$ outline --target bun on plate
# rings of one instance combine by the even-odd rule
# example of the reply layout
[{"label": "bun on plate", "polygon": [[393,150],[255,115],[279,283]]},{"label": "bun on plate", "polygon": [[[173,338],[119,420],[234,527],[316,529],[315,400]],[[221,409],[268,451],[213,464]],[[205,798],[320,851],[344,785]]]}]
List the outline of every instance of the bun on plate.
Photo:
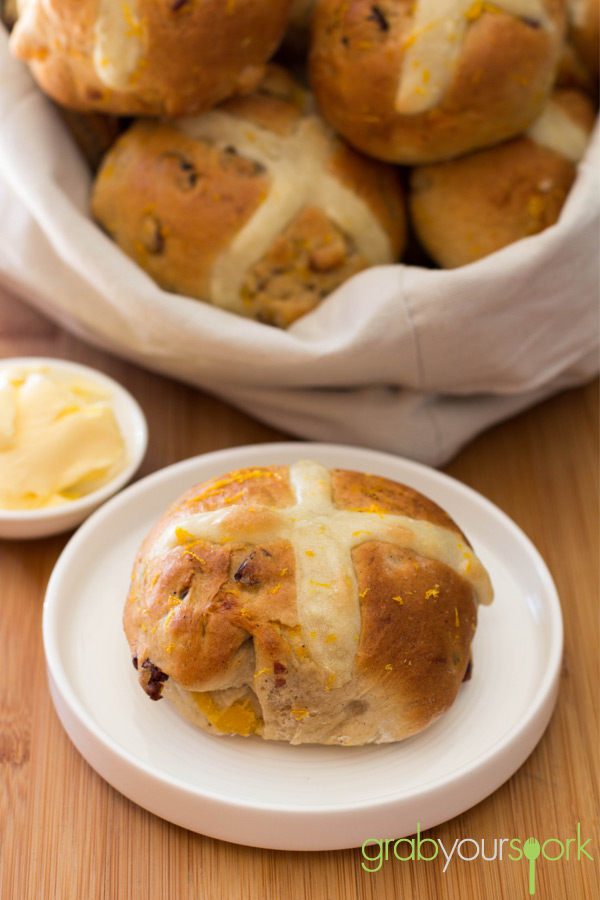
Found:
[{"label": "bun on plate", "polygon": [[142,687],[153,700],[167,696],[184,716],[209,733],[251,735],[290,743],[358,744],[399,741],[425,728],[452,705],[467,671],[479,604],[492,602],[489,577],[461,530],[441,508],[415,490],[388,479],[303,461],[290,465],[241,469],[191,488],[171,506],[143,542],[136,559],[124,615],[125,632]]}]

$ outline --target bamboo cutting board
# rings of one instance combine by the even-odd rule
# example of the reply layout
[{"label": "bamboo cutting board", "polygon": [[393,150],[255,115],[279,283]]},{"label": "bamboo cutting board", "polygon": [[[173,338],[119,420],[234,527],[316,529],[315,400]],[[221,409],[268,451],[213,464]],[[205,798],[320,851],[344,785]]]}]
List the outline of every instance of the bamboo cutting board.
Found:
[{"label": "bamboo cutting board", "polygon": [[[510,844],[503,843],[503,860],[496,858],[500,839],[552,838],[562,842],[547,845],[548,855],[557,854],[570,838],[569,859],[536,861],[536,898],[583,900],[600,896],[598,876],[598,649],[598,384],[562,394],[479,437],[445,469],[489,498],[518,523],[545,557],[558,587],[565,623],[565,653],[557,709],[538,747],[510,780],[477,807],[423,835],[452,848],[458,840],[465,858],[482,848],[497,859],[467,861],[454,853],[444,873],[445,859],[400,861],[392,853],[376,872],[358,850],[306,853],[257,850],[209,839],[164,822],[131,803],[102,781],[74,749],[59,723],[48,692],[41,636],[42,604],[46,583],[68,536],[29,542],[0,542],[0,655],[3,686],[0,695],[0,897],[4,900],[328,900],[387,900],[429,898],[524,900],[529,897],[527,860],[510,860]],[[0,357],[23,355],[63,356],[96,367],[122,382],[138,398],[148,417],[151,439],[142,475],[189,456],[221,448],[288,438],[211,397],[93,350],[0,291]]]}]

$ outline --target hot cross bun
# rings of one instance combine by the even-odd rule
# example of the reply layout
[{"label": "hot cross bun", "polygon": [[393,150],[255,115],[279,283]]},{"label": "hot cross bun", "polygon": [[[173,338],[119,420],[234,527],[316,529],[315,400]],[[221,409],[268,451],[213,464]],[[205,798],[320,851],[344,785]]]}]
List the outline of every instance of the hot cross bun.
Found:
[{"label": "hot cross bun", "polygon": [[34,76],[44,91],[63,105],[82,111],[96,111],[121,115],[189,115],[210,108],[226,97],[251,90],[261,77],[264,65],[275,50],[284,33],[291,0],[205,0],[126,0],[28,0],[20,3],[20,15],[11,37],[11,46],[15,55],[29,63]]},{"label": "hot cross bun", "polygon": [[269,740],[309,743],[358,745],[402,740],[428,726],[453,704],[467,670],[479,603],[491,603],[492,589],[488,575],[462,531],[442,509],[417,491],[385,478],[302,461],[291,465],[241,469],[192,488],[174,503],[148,535],[138,552],[124,614],[125,630],[140,683],[152,700],[168,697],[185,717],[213,734],[255,734]]},{"label": "hot cross bun", "polygon": [[409,202],[413,226],[422,245],[439,265],[450,268],[470,263],[521,239],[538,233],[556,222],[576,175],[576,166],[584,154],[595,119],[595,111],[591,101],[583,94],[569,89],[554,92],[544,112],[524,135],[498,146],[478,151],[455,160],[416,167],[411,174]]},{"label": "hot cross bun", "polygon": [[284,327],[313,308],[345,280],[368,266],[396,261],[405,243],[405,215],[399,175],[393,168],[360,156],[340,141],[320,116],[310,111],[308,97],[282,70],[272,69],[256,94],[229,101],[201,116],[165,122],[138,121],[110,150],[95,182],[92,203],[94,216],[119,245],[165,289],[207,301],[239,314]]},{"label": "hot cross bun", "polygon": [[564,0],[455,0],[451,3],[429,0],[317,0],[313,22],[311,58],[311,82],[318,103],[325,116],[353,146],[377,158],[398,163],[416,164],[446,159],[508,139],[524,130],[539,115],[553,82],[565,28]]}]

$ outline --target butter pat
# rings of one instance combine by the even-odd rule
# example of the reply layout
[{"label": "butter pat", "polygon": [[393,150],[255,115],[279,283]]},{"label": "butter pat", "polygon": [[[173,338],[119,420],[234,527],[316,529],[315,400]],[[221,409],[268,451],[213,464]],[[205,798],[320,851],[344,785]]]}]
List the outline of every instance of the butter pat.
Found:
[{"label": "butter pat", "polygon": [[70,374],[44,369],[11,369],[0,373],[0,507],[6,509],[29,509],[60,505],[90,493],[111,479],[125,467],[127,461],[125,444],[107,393],[88,380]]}]

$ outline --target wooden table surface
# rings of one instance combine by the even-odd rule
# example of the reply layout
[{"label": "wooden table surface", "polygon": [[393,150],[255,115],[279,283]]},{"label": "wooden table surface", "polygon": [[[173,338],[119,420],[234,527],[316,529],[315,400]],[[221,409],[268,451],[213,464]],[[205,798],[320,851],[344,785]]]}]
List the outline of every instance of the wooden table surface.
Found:
[{"label": "wooden table surface", "polygon": [[[363,870],[361,850],[300,853],[252,849],[204,837],[161,820],[133,804],[105,783],[76,751],[60,725],[48,692],[41,632],[42,604],[47,581],[68,535],[30,542],[0,541],[0,658],[3,686],[0,695],[0,896],[4,900],[236,900],[314,900],[391,900],[397,898],[502,898],[524,900],[529,896],[526,860],[463,861],[454,857],[444,874],[443,860],[402,862],[392,858],[373,874]],[[480,436],[446,467],[447,472],[481,492],[514,519],[540,549],[555,579],[564,611],[566,644],[558,704],[548,729],[527,761],[508,782],[474,809],[426,833],[450,848],[457,839],[485,840],[488,856],[495,838],[575,839],[579,822],[581,850],[572,842],[569,860],[538,860],[536,898],[579,900],[599,896],[598,766],[598,385],[592,384],[556,397]],[[64,357],[97,367],[121,381],[137,398],[148,416],[151,441],[141,476],[188,456],[230,446],[288,438],[199,392],[95,351],[0,291],[0,356],[45,355]],[[558,855],[559,845],[548,845],[548,854]],[[465,843],[463,856],[474,853]]]}]

